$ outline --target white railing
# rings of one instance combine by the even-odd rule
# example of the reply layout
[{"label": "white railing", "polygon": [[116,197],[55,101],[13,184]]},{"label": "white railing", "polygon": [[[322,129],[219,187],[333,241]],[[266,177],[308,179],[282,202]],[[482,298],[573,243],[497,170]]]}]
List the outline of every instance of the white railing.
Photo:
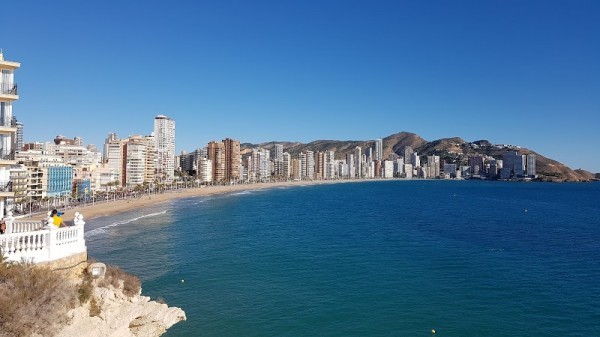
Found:
[{"label": "white railing", "polygon": [[86,252],[86,247],[84,237],[84,228],[85,222],[82,215],[76,213],[73,226],[57,228],[53,225],[52,217],[49,217],[45,226],[43,221],[16,222],[9,212],[9,216],[3,219],[6,223],[6,233],[0,236],[0,254],[4,255],[6,261],[11,261],[19,262],[23,261],[35,263],[47,262],[67,257],[76,254]]},{"label": "white railing", "polygon": [[43,229],[44,225],[45,225],[45,221],[20,221],[16,222],[12,222],[12,228],[11,233],[21,233],[37,231]]}]

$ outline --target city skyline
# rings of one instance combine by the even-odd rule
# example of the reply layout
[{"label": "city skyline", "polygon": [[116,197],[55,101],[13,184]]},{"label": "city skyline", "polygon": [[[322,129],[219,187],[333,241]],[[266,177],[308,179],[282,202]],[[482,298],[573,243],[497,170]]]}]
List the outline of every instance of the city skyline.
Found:
[{"label": "city skyline", "polygon": [[593,2],[466,2],[436,5],[384,2],[375,5],[345,2],[284,4],[276,2],[213,4],[181,3],[178,7],[159,2],[120,4],[118,12],[110,2],[95,4],[74,2],[40,3],[25,1],[14,4],[1,43],[6,58],[23,64],[17,73],[20,99],[16,104],[15,117],[24,124],[24,142],[50,140],[60,133],[70,138],[78,136],[100,148],[108,132],[115,132],[121,137],[149,132],[153,116],[164,114],[178,121],[176,151],[191,151],[211,141],[230,137],[254,144],[268,141],[359,140],[377,139],[402,131],[413,132],[428,140],[457,136],[469,141],[486,139],[494,143],[520,145],[575,168],[600,172],[600,158],[592,155],[600,141],[596,128],[600,123],[600,68],[596,62],[600,57],[598,13],[600,5]]}]

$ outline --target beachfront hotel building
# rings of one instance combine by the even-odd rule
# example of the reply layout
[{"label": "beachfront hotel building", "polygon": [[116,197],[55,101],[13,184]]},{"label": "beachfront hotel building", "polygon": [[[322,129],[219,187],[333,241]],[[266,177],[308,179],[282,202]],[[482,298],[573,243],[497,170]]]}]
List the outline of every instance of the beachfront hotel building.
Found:
[{"label": "beachfront hotel building", "polygon": [[213,168],[211,160],[206,158],[207,157],[200,157],[197,159],[197,163],[198,171],[197,176],[201,183],[208,183],[212,182],[213,178],[212,168]]},{"label": "beachfront hotel building", "polygon": [[240,141],[227,138],[223,140],[224,148],[224,166],[225,164],[224,173],[224,180],[228,182],[235,182],[240,180],[240,167],[241,163],[240,146]]},{"label": "beachfront hotel building", "polygon": [[113,132],[111,132],[105,140],[103,148],[102,159],[105,164],[108,161],[110,144],[114,143],[114,142],[118,141],[117,134]]},{"label": "beachfront hotel building", "polygon": [[134,187],[143,184],[146,178],[147,148],[147,144],[143,137],[139,136],[131,136],[123,145],[123,170],[122,185],[128,187]]},{"label": "beachfront hotel building", "polygon": [[362,150],[358,145],[355,149],[354,157],[355,163],[355,168],[356,178],[360,178],[359,179],[363,177],[363,167],[362,162],[363,164],[362,154]]},{"label": "beachfront hotel building", "polygon": [[381,161],[383,160],[383,143],[382,139],[376,139],[375,142],[375,156],[374,160]]},{"label": "beachfront hotel building", "polygon": [[208,143],[207,150],[208,159],[212,162],[212,180],[216,182],[222,182],[225,178],[225,147],[223,142],[212,141]]},{"label": "beachfront hotel building", "polygon": [[275,161],[279,161],[283,160],[284,151],[283,150],[283,145],[281,144],[275,144],[274,149],[274,159]]},{"label": "beachfront hotel building", "polygon": [[4,216],[6,204],[6,200],[15,196],[10,182],[10,167],[16,163],[14,159],[14,140],[17,129],[13,124],[13,113],[12,109],[13,103],[19,99],[17,85],[14,80],[14,71],[20,67],[20,63],[11,61],[4,60],[3,54],[0,50],[0,217]]},{"label": "beachfront hotel building", "polygon": [[164,115],[157,115],[154,120],[155,154],[156,152],[156,166],[155,168],[156,178],[167,183],[171,183],[174,179],[175,163],[175,121],[172,119]]},{"label": "beachfront hotel building", "polygon": [[284,178],[288,179],[291,177],[292,173],[291,156],[288,152],[284,152],[283,155],[283,174]]}]

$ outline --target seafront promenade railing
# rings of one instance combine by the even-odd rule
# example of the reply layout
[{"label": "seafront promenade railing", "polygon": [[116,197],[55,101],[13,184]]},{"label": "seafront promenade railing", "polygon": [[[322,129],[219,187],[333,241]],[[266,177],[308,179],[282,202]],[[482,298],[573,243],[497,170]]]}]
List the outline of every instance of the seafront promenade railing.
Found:
[{"label": "seafront promenade railing", "polygon": [[10,213],[4,219],[6,226],[6,233],[0,235],[0,252],[4,257],[6,261],[39,263],[52,261],[70,256],[76,254],[86,252],[86,247],[84,237],[84,223],[82,214],[76,213],[72,226],[57,228],[54,226],[51,216],[45,221],[16,221]]}]

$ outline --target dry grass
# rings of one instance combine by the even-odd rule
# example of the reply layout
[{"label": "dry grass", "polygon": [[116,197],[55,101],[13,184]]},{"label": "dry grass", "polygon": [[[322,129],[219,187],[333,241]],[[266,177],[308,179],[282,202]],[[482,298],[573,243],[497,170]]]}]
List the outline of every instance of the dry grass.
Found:
[{"label": "dry grass", "polygon": [[[101,312],[101,307],[94,296],[94,286],[91,276],[84,273],[81,284],[75,286],[60,274],[45,268],[24,263],[20,264],[9,264],[4,262],[0,253],[0,337],[24,337],[33,335],[52,336],[63,326],[68,323],[67,312],[79,304],[90,302],[90,316],[98,316]],[[111,285],[118,289],[122,289],[123,293],[129,297],[139,294],[141,290],[141,281],[135,276],[129,275],[117,267],[107,266],[106,278],[99,282],[100,287]]]},{"label": "dry grass", "polygon": [[90,301],[90,317],[92,317],[99,316],[101,312],[101,307],[97,302],[96,298],[94,297],[92,297]]},{"label": "dry grass", "polygon": [[26,264],[7,264],[0,260],[0,336],[30,336],[35,333],[45,336],[52,336],[60,326],[66,323],[68,310],[74,307],[77,302],[77,293],[74,285],[64,279],[61,275],[44,268],[36,267]]},{"label": "dry grass", "polygon": [[126,273],[119,268],[115,266],[107,265],[106,273],[104,279],[98,284],[101,286],[107,287],[109,284],[118,289],[122,289],[123,292],[126,296],[131,297],[136,295],[140,293],[141,289],[141,282],[138,277]]}]

